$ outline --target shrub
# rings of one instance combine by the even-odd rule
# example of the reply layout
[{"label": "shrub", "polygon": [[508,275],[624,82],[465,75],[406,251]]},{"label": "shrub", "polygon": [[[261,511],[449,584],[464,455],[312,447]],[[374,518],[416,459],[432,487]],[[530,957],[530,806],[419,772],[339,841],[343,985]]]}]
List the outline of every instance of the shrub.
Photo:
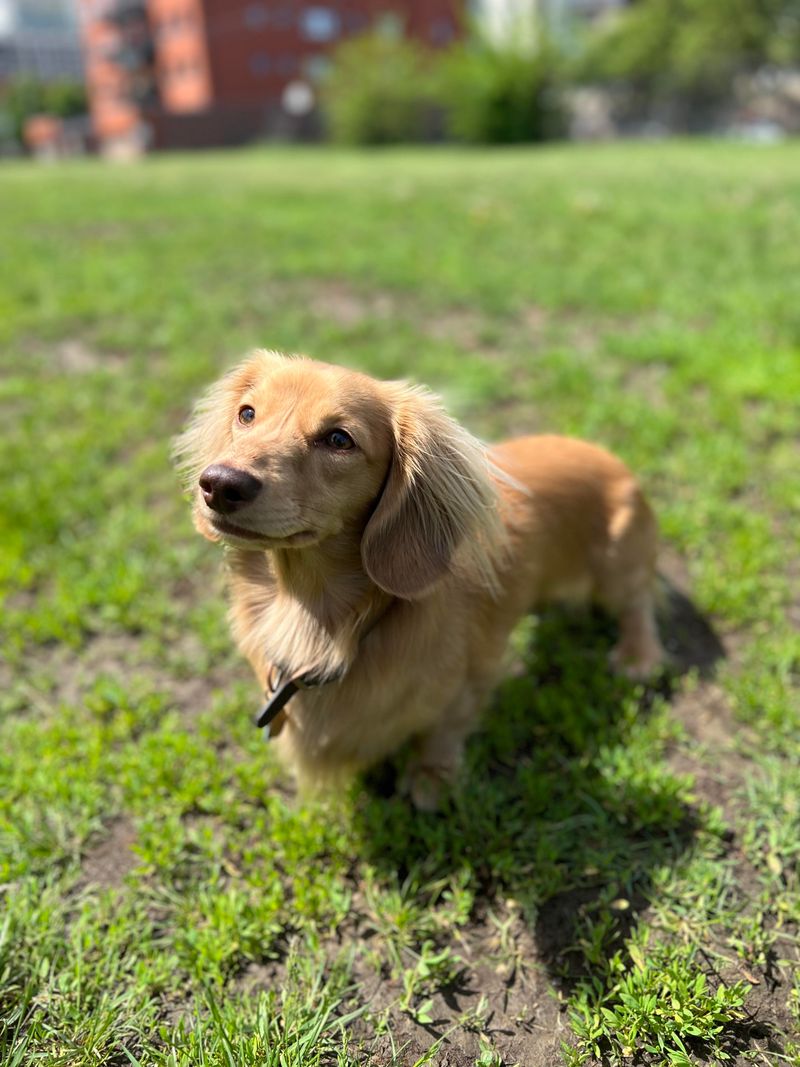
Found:
[{"label": "shrub", "polygon": [[323,97],[323,101],[333,139],[352,144],[380,144],[429,140],[444,132],[449,139],[470,143],[506,143],[542,141],[562,134],[565,125],[558,92],[558,64],[554,53],[544,45],[535,51],[507,49],[480,42],[455,45],[445,53],[430,53],[411,41],[377,32],[345,42],[337,51]]},{"label": "shrub", "polygon": [[376,31],[347,41],[336,50],[333,66],[323,92],[323,103],[332,137],[339,142],[372,145],[428,140],[434,135],[437,106],[432,57],[411,41]]},{"label": "shrub", "polygon": [[516,143],[548,140],[563,134],[565,125],[558,85],[558,63],[554,52],[544,45],[533,51],[497,48],[485,41],[454,46],[441,61],[440,90],[445,112],[445,123],[448,136],[455,140],[471,143]]},{"label": "shrub", "polygon": [[21,140],[21,132],[26,119],[35,114],[44,113],[64,118],[86,113],[87,103],[85,89],[80,83],[66,81],[58,82],[44,83],[30,77],[24,76],[16,78],[9,83],[3,104],[5,111],[10,115],[15,137]]}]

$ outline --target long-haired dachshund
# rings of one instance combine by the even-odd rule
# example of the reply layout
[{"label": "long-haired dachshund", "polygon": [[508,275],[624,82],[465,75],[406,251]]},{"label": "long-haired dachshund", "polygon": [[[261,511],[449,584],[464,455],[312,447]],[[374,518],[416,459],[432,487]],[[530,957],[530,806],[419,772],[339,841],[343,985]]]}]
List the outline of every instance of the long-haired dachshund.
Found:
[{"label": "long-haired dachshund", "polygon": [[499,677],[508,637],[519,617],[549,601],[565,599],[599,603],[619,620],[619,640],[611,656],[613,666],[638,679],[651,674],[663,657],[653,614],[657,524],[635,478],[621,461],[595,445],[564,437],[531,435],[487,448],[445,413],[432,393],[403,382],[383,382],[338,366],[257,350],[209,390],[175,449],[193,501],[196,528],[207,538],[227,545],[234,635],[270,698],[261,718],[304,783],[323,782],[380,761],[408,740],[414,741],[405,782],[417,807],[432,808],[457,773],[466,740]]}]

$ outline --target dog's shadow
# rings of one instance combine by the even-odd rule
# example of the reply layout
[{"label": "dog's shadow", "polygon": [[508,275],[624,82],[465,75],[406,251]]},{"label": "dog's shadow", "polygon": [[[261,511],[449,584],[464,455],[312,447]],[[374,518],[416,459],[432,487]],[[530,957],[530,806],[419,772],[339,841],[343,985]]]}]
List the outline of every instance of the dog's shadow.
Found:
[{"label": "dog's shadow", "polygon": [[622,944],[644,906],[655,870],[676,864],[697,832],[697,816],[682,799],[681,783],[652,753],[658,749],[666,718],[655,713],[672,695],[675,678],[691,670],[708,677],[724,653],[720,640],[686,595],[668,581],[660,615],[660,630],[671,661],[671,668],[654,687],[635,686],[609,673],[607,662],[616,626],[604,615],[575,616],[555,610],[526,623],[517,634],[518,669],[499,688],[481,731],[470,741],[462,783],[444,811],[434,815],[417,814],[393,789],[397,766],[382,767],[367,780],[357,809],[365,855],[382,876],[406,888],[461,876],[475,892],[478,912],[499,898],[514,898],[534,932],[538,961],[546,966],[552,980],[564,989],[591,973],[592,958],[605,958]]}]

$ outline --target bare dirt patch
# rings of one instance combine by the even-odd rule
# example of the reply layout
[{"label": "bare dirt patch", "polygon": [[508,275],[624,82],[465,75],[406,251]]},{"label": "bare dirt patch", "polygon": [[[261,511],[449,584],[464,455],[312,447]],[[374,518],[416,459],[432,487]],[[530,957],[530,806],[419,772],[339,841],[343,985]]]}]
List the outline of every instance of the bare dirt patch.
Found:
[{"label": "bare dirt patch", "polygon": [[396,312],[398,301],[397,296],[387,291],[375,290],[359,290],[342,280],[317,281],[309,287],[308,304],[314,316],[332,321],[341,326],[350,327],[358,326],[367,319],[377,318],[382,319],[388,318]]},{"label": "bare dirt patch", "polygon": [[[500,1055],[504,1064],[518,1064],[527,1067],[554,1067],[562,1062],[560,1046],[570,1036],[563,1008],[548,979],[546,968],[538,958],[534,938],[521,919],[514,921],[512,935],[515,947],[515,963],[510,963],[502,952],[496,932],[488,918],[479,919],[458,931],[452,944],[463,964],[454,982],[428,996],[424,992],[413,999],[408,1011],[401,1006],[404,994],[403,982],[392,976],[387,965],[376,971],[374,960],[377,936],[363,928],[358,918],[325,947],[331,964],[344,947],[354,951],[352,974],[353,988],[347,1008],[364,1008],[366,1014],[349,1027],[351,1051],[358,1047],[364,1067],[412,1066],[438,1041],[442,1042],[433,1062],[439,1067],[473,1067],[483,1048],[491,1047]],[[235,982],[236,990],[246,996],[281,988],[287,977],[286,960],[280,959],[248,963]],[[424,1022],[415,1018],[414,1011],[423,999],[432,1001]],[[385,1027],[377,1026],[377,1020],[385,1020]]]},{"label": "bare dirt patch", "polygon": [[[417,1022],[410,1013],[391,1011],[388,1033],[375,1036],[354,1026],[354,1037],[362,1042],[366,1055],[365,1064],[376,1067],[397,1063],[391,1047],[402,1050],[398,1062],[411,1065],[427,1052],[435,1041],[443,1040],[434,1063],[451,1067],[473,1067],[483,1048],[489,1046],[497,1052],[504,1064],[519,1064],[528,1067],[554,1067],[562,1062],[560,1043],[568,1037],[568,1027],[546,979],[532,966],[524,976],[517,974],[505,979],[490,963],[465,968],[458,983],[433,995],[429,1022]],[[402,991],[397,982],[373,973],[361,979],[361,996],[374,1015],[390,1008]]]},{"label": "bare dirt patch", "polygon": [[138,636],[126,633],[98,634],[90,638],[82,649],[69,655],[63,655],[63,646],[58,649],[57,677],[58,681],[57,694],[60,701],[69,704],[74,704],[80,700],[88,687],[94,683],[99,676],[121,677],[133,672],[142,664],[141,644]]},{"label": "bare dirt patch", "polygon": [[[549,1067],[561,1062],[560,1042],[567,1037],[568,1028],[531,934],[520,919],[514,924],[514,932],[517,966],[502,958],[496,933],[486,920],[479,920],[459,932],[456,948],[465,964],[454,984],[433,994],[430,1023],[417,1022],[411,1013],[392,1011],[390,1025],[395,1044],[404,1046],[403,1062],[414,1063],[437,1039],[444,1038],[437,1062],[458,1067],[472,1067],[486,1044],[493,1048],[507,1064],[524,1064],[530,1067]],[[384,975],[374,975],[364,977],[362,989],[372,1012],[377,1013],[395,1003],[403,992],[401,985]],[[391,1046],[387,1036],[374,1042],[370,1064],[391,1063]]]},{"label": "bare dirt patch", "polygon": [[[465,305],[456,304],[433,311],[422,307],[412,294],[403,291],[358,286],[343,278],[318,278],[299,281],[275,281],[269,287],[270,300],[288,299],[306,306],[314,317],[347,328],[355,328],[371,320],[397,319],[405,321],[434,340],[452,343],[466,350],[491,357],[511,344],[522,342],[533,351],[554,343],[567,347],[579,358],[594,354],[604,338],[610,335],[635,337],[658,328],[660,317],[652,312],[630,315],[588,314],[569,308],[549,308],[536,304],[530,304],[513,313],[492,317]],[[660,405],[664,400],[662,386],[668,372],[667,365],[647,363],[630,371],[630,388],[643,392]]]},{"label": "bare dirt patch", "polygon": [[98,352],[87,345],[83,340],[64,340],[58,344],[54,351],[56,367],[61,370],[71,374],[79,374],[95,370],[103,364],[102,358]]},{"label": "bare dirt patch", "polygon": [[137,858],[133,850],[136,840],[136,833],[132,824],[126,818],[117,818],[107,827],[106,834],[85,853],[81,865],[81,880],[84,886],[105,889],[121,889],[126,876],[136,867]]},{"label": "bare dirt patch", "polygon": [[435,315],[424,316],[421,325],[425,333],[434,339],[453,343],[468,350],[478,350],[486,347],[483,337],[486,323],[482,316],[468,308],[453,307]]},{"label": "bare dirt patch", "polygon": [[682,722],[693,745],[724,754],[726,760],[737,757],[736,738],[744,729],[734,721],[728,696],[721,687],[711,680],[681,693],[673,700],[672,714]]},{"label": "bare dirt patch", "polygon": [[64,339],[49,351],[49,364],[54,369],[68,375],[80,375],[102,370],[120,371],[125,363],[125,359],[120,353],[104,351],[92,346],[82,338]]},{"label": "bare dirt patch", "polygon": [[624,384],[627,389],[642,396],[652,408],[662,411],[668,407],[669,403],[666,391],[666,385],[670,372],[670,368],[668,364],[657,362],[647,362],[633,365],[625,375]]},{"label": "bare dirt patch", "polygon": [[119,678],[131,676],[142,661],[139,637],[128,633],[100,634],[90,637],[79,651],[65,644],[35,646],[30,649],[23,663],[14,665],[0,661],[0,683],[7,687],[13,683],[18,689],[20,710],[47,716],[53,715],[61,705],[78,706],[82,703],[89,688],[95,685],[99,677]]}]

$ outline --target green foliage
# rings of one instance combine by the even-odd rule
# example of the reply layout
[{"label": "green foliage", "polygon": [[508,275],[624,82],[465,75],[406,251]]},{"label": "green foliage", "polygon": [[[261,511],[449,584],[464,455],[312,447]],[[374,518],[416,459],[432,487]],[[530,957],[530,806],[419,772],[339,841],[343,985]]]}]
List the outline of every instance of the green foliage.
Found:
[{"label": "green foliage", "polygon": [[453,955],[448,947],[437,951],[433,942],[424,941],[414,964],[402,972],[403,992],[399,1006],[401,1010],[407,1012],[418,1022],[424,1024],[432,1022],[431,1012],[432,1002],[430,998],[422,1000],[425,995],[443,987],[449,987],[454,983],[461,968],[462,961]]},{"label": "green foliage", "polygon": [[378,31],[346,41],[336,50],[334,65],[325,84],[323,101],[333,139],[346,144],[376,145],[427,140],[431,137],[437,104],[431,56],[412,40]]},{"label": "green foliage", "polygon": [[345,42],[336,52],[334,65],[325,88],[324,104],[334,139],[344,143],[369,145],[430,140],[437,136],[464,143],[493,144],[545,141],[563,134],[564,120],[560,99],[557,53],[545,45],[535,51],[497,48],[485,42],[457,44],[445,52],[429,52],[410,40],[378,32]]},{"label": "green foliage", "polygon": [[739,981],[729,986],[721,982],[712,990],[704,972],[697,967],[692,955],[657,943],[650,944],[646,936],[629,944],[630,960],[616,953],[607,963],[611,984],[605,985],[596,979],[579,984],[571,1014],[574,1030],[579,1040],[578,1050],[570,1058],[573,1063],[581,1063],[593,1057],[619,1065],[638,1051],[658,1057],[658,1062],[680,1067],[689,1067],[694,1062],[689,1050],[699,1048],[713,1057],[712,1062],[719,1063],[732,1058],[725,1048],[725,1036],[731,1024],[743,1017],[746,983]]},{"label": "green foliage", "polygon": [[546,141],[564,134],[564,117],[559,94],[558,60],[554,51],[544,46],[535,51],[496,48],[484,41],[454,46],[441,58],[439,72],[446,131],[451,139],[468,143],[500,144]]},{"label": "green foliage", "polygon": [[766,0],[757,4],[749,0],[641,0],[622,13],[590,44],[583,75],[630,82],[651,93],[682,92],[704,95],[729,94],[736,74],[771,65],[791,65],[800,61],[800,11],[795,0]]},{"label": "green foliage", "polygon": [[15,136],[20,139],[25,120],[35,114],[43,113],[63,118],[84,114],[87,110],[87,101],[85,88],[81,83],[64,81],[45,82],[29,77],[17,77],[10,82],[5,91],[2,106],[11,116]]}]

